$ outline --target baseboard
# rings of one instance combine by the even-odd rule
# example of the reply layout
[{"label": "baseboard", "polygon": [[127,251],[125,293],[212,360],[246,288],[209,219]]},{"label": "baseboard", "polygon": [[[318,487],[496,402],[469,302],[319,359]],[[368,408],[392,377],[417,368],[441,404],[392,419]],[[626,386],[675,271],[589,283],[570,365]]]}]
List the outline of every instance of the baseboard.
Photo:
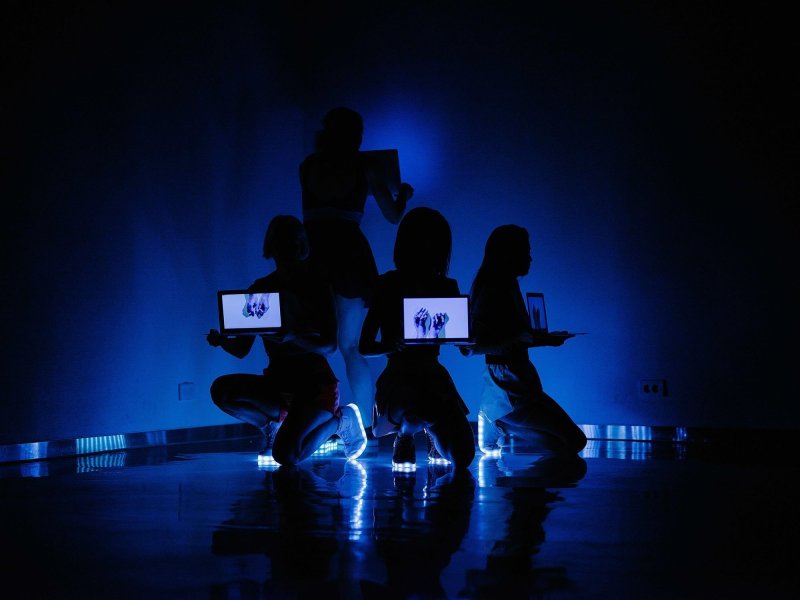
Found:
[{"label": "baseboard", "polygon": [[243,423],[142,432],[40,442],[0,445],[0,464],[11,462],[45,460],[74,456],[154,447],[196,443],[252,437],[258,432],[254,427]]},{"label": "baseboard", "polygon": [[[137,449],[186,444],[230,440],[253,437],[256,433],[255,427],[242,423],[155,431],[40,442],[0,445],[0,464],[27,461],[36,461]],[[780,440],[796,440],[796,431],[782,432],[759,430],[702,428],[661,426],[607,425],[580,425],[588,439],[594,441],[667,443],[685,445],[760,448],[772,447]],[[477,422],[470,423],[477,435]]]}]

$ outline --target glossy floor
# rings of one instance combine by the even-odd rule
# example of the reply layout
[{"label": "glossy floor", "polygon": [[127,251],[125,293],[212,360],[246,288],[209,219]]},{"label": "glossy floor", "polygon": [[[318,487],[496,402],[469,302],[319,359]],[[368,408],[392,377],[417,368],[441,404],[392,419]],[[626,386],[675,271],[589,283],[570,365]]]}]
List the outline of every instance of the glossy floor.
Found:
[{"label": "glossy floor", "polygon": [[428,465],[424,438],[418,438],[417,470],[398,473],[391,468],[391,439],[384,438],[357,461],[346,461],[338,450],[311,458],[299,469],[257,464],[251,439],[130,451],[7,465],[0,468],[4,598],[199,598],[203,599],[278,598],[648,598],[797,598],[798,493],[793,490],[799,472],[792,459],[757,456],[735,444],[715,453],[667,442],[591,442],[579,459],[559,462],[520,452],[494,457],[477,457],[467,473],[455,474],[446,466]]}]

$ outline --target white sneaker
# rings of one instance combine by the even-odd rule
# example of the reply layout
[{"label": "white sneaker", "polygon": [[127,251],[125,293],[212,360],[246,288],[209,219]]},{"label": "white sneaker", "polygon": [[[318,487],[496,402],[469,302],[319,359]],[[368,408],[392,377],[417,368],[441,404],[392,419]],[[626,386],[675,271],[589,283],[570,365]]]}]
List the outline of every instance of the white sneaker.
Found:
[{"label": "white sneaker", "polygon": [[272,449],[276,435],[280,427],[281,423],[277,421],[270,421],[261,429],[263,436],[261,446],[259,453],[260,456],[271,456]]},{"label": "white sneaker", "polygon": [[503,431],[493,422],[487,417],[483,411],[479,411],[478,418],[478,445],[481,452],[490,455],[498,455],[501,451],[500,438],[504,435]]},{"label": "white sneaker", "polygon": [[346,457],[351,460],[358,458],[364,451],[367,445],[367,438],[359,410],[356,404],[353,403],[340,407],[340,419],[338,428],[336,434],[341,438],[344,445],[344,452]]},{"label": "white sneaker", "polygon": [[435,464],[450,464],[450,461],[441,455],[436,447],[432,437],[428,430],[424,429],[426,436],[428,444],[428,462]]}]

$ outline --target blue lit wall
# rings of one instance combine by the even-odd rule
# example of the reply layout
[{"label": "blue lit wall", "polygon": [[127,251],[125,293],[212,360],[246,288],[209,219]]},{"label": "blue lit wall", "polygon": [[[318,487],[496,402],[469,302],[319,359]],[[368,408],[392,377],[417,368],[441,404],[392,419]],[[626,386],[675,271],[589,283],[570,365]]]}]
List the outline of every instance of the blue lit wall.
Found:
[{"label": "blue lit wall", "polygon": [[[231,423],[208,400],[208,385],[220,373],[260,371],[266,358],[257,351],[242,362],[206,345],[204,333],[215,324],[214,290],[245,285],[273,268],[259,256],[264,227],[275,213],[300,214],[297,165],[309,151],[322,113],[336,105],[349,105],[363,113],[366,127],[363,149],[398,147],[403,177],[417,189],[412,204],[439,208],[451,222],[454,236],[452,274],[467,291],[492,228],[514,222],[531,231],[534,263],[521,288],[545,292],[551,326],[589,332],[560,348],[531,351],[547,389],[580,424],[794,427],[800,410],[785,375],[796,326],[787,265],[798,236],[790,227],[788,161],[783,153],[780,66],[760,60],[778,51],[759,17],[697,8],[691,15],[665,9],[550,3],[522,9],[511,3],[488,10],[477,3],[403,3],[397,7],[347,3],[244,3],[233,9],[198,10],[191,2],[164,8],[140,3],[20,9],[5,39],[16,65],[9,95],[9,202],[15,208],[3,223],[5,346],[0,444]],[[481,362],[445,348],[442,357],[475,416],[481,383]],[[363,224],[382,270],[390,269],[394,229],[370,203]],[[645,378],[667,379],[670,396],[661,400],[639,398],[636,382]],[[194,382],[194,397],[178,400],[179,383]],[[345,378],[338,355],[333,367]]]}]

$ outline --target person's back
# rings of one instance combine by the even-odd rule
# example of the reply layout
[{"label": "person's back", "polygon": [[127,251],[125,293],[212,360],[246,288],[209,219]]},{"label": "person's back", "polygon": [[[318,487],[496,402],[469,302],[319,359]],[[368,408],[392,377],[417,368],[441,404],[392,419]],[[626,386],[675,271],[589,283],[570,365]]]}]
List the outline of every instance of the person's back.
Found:
[{"label": "person's back", "polygon": [[366,356],[387,355],[387,363],[376,384],[376,393],[373,408],[373,430],[376,436],[396,433],[393,464],[415,463],[414,434],[424,428],[433,440],[432,457],[440,455],[460,468],[469,465],[474,456],[474,443],[471,428],[466,418],[468,411],[449,374],[438,360],[440,349],[438,345],[407,346],[403,342],[403,298],[411,296],[452,296],[460,294],[457,281],[447,276],[450,261],[451,235],[449,225],[440,212],[420,206],[412,210],[402,220],[398,231],[394,252],[395,269],[380,276],[376,285],[374,296],[362,330],[359,349]]},{"label": "person's back", "polygon": [[363,215],[369,190],[366,165],[359,151],[338,153],[327,151],[320,151],[310,155],[301,163],[300,172],[302,187],[302,206],[304,218],[307,222],[326,218],[341,218],[359,223]]},{"label": "person's back", "polygon": [[397,198],[390,192],[387,181],[365,161],[360,149],[363,132],[363,120],[357,112],[345,107],[336,107],[324,116],[322,129],[316,134],[315,151],[301,162],[299,169],[302,198],[303,220],[308,233],[311,249],[311,258],[330,279],[335,295],[338,324],[338,348],[344,360],[349,386],[355,400],[363,411],[372,403],[374,388],[370,367],[358,350],[359,336],[367,307],[379,272],[371,247],[360,226],[368,196],[374,197],[383,216],[391,223],[397,223],[404,213],[407,201],[413,194],[413,188],[406,183],[401,184]]}]

